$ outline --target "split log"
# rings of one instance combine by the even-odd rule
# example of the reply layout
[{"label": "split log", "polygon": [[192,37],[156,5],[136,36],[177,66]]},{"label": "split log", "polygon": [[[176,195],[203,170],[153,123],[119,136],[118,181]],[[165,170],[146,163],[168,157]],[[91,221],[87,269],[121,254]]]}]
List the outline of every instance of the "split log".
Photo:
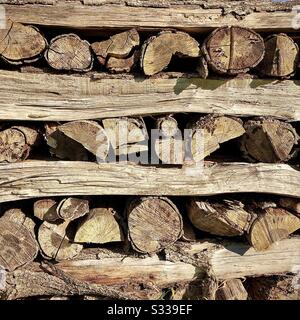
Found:
[{"label": "split log", "polygon": [[121,228],[116,218],[116,212],[112,208],[106,207],[91,209],[86,217],[79,226],[75,235],[74,241],[81,243],[92,243],[101,244],[106,243],[123,241],[124,239],[123,233]]},{"label": "split log", "polygon": [[142,118],[121,117],[123,118],[111,118],[102,120],[103,126],[116,156],[122,156],[130,154],[139,152],[148,151],[148,135],[146,126]]},{"label": "split log", "polygon": [[16,162],[24,160],[28,158],[31,148],[37,143],[38,139],[38,132],[35,130],[27,127],[19,126],[15,126],[0,132],[0,162]]},{"label": "split log", "polygon": [[87,121],[83,120],[79,121],[69,122],[59,126],[57,129],[68,137],[74,140],[82,145],[85,149],[89,151],[93,154],[100,160],[105,160],[108,154],[109,148],[109,141],[106,133],[101,125],[94,121]]},{"label": "split log", "polygon": [[216,293],[216,300],[247,300],[248,296],[248,293],[245,288],[241,280],[239,279],[231,279],[233,280],[228,280],[223,282],[220,287]]},{"label": "split log", "polygon": [[42,200],[35,201],[33,206],[34,216],[43,221],[46,221],[51,222],[55,221],[60,218],[59,217],[57,213],[58,202],[52,199],[40,199]]},{"label": "split log", "polygon": [[183,228],[182,218],[175,204],[170,199],[159,197],[146,197],[144,198],[137,198],[130,200],[126,207],[126,214],[128,218],[128,234],[130,242],[135,250],[142,253],[153,253],[158,252],[172,244],[182,236]]},{"label": "split log", "polygon": [[10,209],[6,211],[5,212],[1,218],[4,218],[12,222],[25,226],[31,233],[34,238],[35,238],[35,222],[29,217],[25,215],[21,209]]},{"label": "split log", "polygon": [[89,43],[85,40],[81,40],[80,37],[74,34],[63,34],[65,35],[60,35],[52,39],[46,52],[45,53],[45,58],[51,67],[57,70],[61,70],[83,72],[91,70],[93,65],[93,58]]},{"label": "split log", "polygon": [[300,200],[295,198],[283,198],[283,197],[279,199],[279,205],[284,208],[292,211],[292,213],[295,213],[300,219]]},{"label": "split log", "polygon": [[242,121],[240,119],[226,116],[222,116],[208,115],[209,116],[202,117],[195,119],[188,123],[187,128],[191,130],[191,140],[190,144],[191,152],[194,161],[200,161],[214,152],[220,148],[220,144],[236,138],[242,136],[245,132]]},{"label": "split log", "polygon": [[76,198],[66,198],[61,201],[58,205],[56,210],[57,212],[58,217],[62,219],[67,221],[71,221],[81,217],[88,213],[89,211],[89,201],[87,200]]},{"label": "split log", "polygon": [[265,47],[266,49],[264,58],[258,66],[258,69],[263,76],[266,76],[282,78],[288,78],[294,75],[297,69],[298,62],[299,58],[299,49],[297,44],[293,40],[285,34],[276,34],[270,36],[265,39]]},{"label": "split log", "polygon": [[47,42],[46,40],[36,27],[15,22],[8,20],[5,28],[0,28],[0,55],[2,59],[11,64],[15,64],[30,63],[38,60],[42,55],[47,46]]},{"label": "split log", "polygon": [[38,231],[38,241],[40,245],[41,251],[46,258],[54,259],[57,261],[72,259],[78,255],[82,249],[82,245],[71,242],[67,234],[66,230],[70,222],[69,220],[62,222],[57,222],[50,223],[46,221],[43,222]]},{"label": "split log", "polygon": [[57,130],[59,125],[60,124],[54,123],[45,123],[45,138],[50,148],[50,153],[60,159],[66,159],[76,161],[84,161],[88,160],[88,152],[81,144],[65,135],[65,134]]},{"label": "split log", "polygon": [[299,274],[295,275],[288,275],[268,277],[251,278],[247,279],[247,288],[249,295],[252,300],[300,300],[300,281]]},{"label": "split log", "polygon": [[38,253],[38,245],[34,237],[33,231],[26,226],[33,227],[29,220],[22,220],[21,222],[19,212],[17,217],[11,217],[11,212],[6,214],[6,216],[0,218],[0,266],[9,271],[12,271],[33,261],[36,257]]},{"label": "split log", "polygon": [[202,51],[210,67],[215,71],[222,74],[223,73],[232,75],[246,72],[260,63],[264,56],[265,47],[264,42],[261,36],[252,30],[236,26],[232,26],[230,27],[224,27],[214,30],[205,41],[202,46]]},{"label": "split log", "polygon": [[296,131],[291,124],[280,121],[280,120],[259,118],[260,119],[247,121],[244,125],[246,131],[245,135],[241,139],[241,150],[246,158],[252,161],[258,161],[270,163],[283,162],[287,161],[291,158],[294,146],[298,144],[299,138]]},{"label": "split log", "polygon": [[112,73],[128,73],[133,70],[139,59],[140,55],[138,51],[135,51],[132,55],[126,58],[123,58],[109,57],[106,64],[106,68]]},{"label": "split log", "polygon": [[201,55],[199,44],[196,40],[186,33],[178,31],[164,31],[155,36],[151,37],[143,44],[141,54],[141,59],[140,63],[142,69],[145,74],[150,76],[155,74],[167,68],[174,54],[180,57],[184,57],[195,58]]},{"label": "split log", "polygon": [[131,30],[116,34],[110,37],[110,39],[103,41],[94,43],[90,46],[96,55],[98,60],[101,65],[105,66],[108,62],[111,57],[116,58],[113,62],[117,64],[116,59],[125,59],[130,57],[135,49],[139,46],[140,42],[139,34],[136,29],[131,29]]},{"label": "split log", "polygon": [[258,251],[267,250],[271,244],[279,241],[288,237],[292,233],[300,228],[300,219],[286,210],[279,208],[274,208],[270,207],[265,209],[259,214],[257,219],[253,223],[249,232],[249,240],[253,247]]},{"label": "split log", "polygon": [[255,217],[255,216],[245,210],[243,204],[238,201],[225,200],[221,202],[205,202],[198,198],[192,198],[188,200],[187,207],[188,216],[193,225],[200,230],[219,236],[238,236],[248,231]]}]

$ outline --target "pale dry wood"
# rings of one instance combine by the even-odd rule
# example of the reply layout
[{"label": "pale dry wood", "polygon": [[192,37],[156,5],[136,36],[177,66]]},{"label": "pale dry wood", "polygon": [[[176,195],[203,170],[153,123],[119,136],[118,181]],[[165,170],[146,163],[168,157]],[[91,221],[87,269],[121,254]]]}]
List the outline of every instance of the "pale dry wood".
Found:
[{"label": "pale dry wood", "polygon": [[208,115],[208,116],[197,118],[192,120],[186,127],[192,130],[191,135],[191,151],[194,161],[200,161],[207,157],[215,151],[219,149],[221,144],[223,143],[242,136],[245,132],[242,121],[240,119],[224,116]]},{"label": "pale dry wood", "polygon": [[62,125],[58,126],[57,130],[58,130],[73,140],[79,143],[86,149],[96,156],[98,159],[105,160],[108,154],[109,148],[109,140],[105,131],[102,126],[95,121],[81,120],[83,121],[79,121],[69,122]]},{"label": "pale dry wood", "polygon": [[75,235],[74,241],[81,243],[93,243],[100,244],[114,242],[119,242],[124,240],[123,232],[116,218],[116,212],[112,208],[106,207],[96,208],[91,210],[86,217],[79,226]]},{"label": "pale dry wood", "polygon": [[[179,5],[177,1],[169,1],[165,3],[157,2],[155,4],[147,3],[146,8],[139,2],[133,3],[132,6],[128,6],[128,1],[122,3],[116,2],[117,6],[108,4],[101,6],[85,6],[80,3],[71,3],[64,1],[60,1],[52,6],[48,6],[37,4],[24,6],[20,5],[4,5],[8,16],[13,20],[28,24],[34,24],[43,26],[62,27],[82,29],[94,29],[98,28],[117,29],[126,29],[135,27],[141,30],[149,30],[165,28],[176,28],[188,31],[211,31],[211,29],[230,25],[237,25],[263,31],[277,30],[294,31],[291,22],[295,17],[295,12],[291,11],[296,1],[292,1],[281,3],[270,3],[270,1],[264,1],[264,3],[248,1],[242,5],[237,1],[224,5],[224,1],[213,2],[199,1],[198,4],[203,5],[208,9],[183,2]],[[97,4],[97,1],[84,0],[86,3]],[[67,12],[69,15],[62,15],[61,12]],[[85,19],[88,15],[89,19]]]},{"label": "pale dry wood", "polygon": [[158,117],[155,121],[155,128],[159,130],[163,137],[170,137],[175,136],[179,129],[177,120],[171,115],[167,115],[167,116]]},{"label": "pale dry wood", "polygon": [[20,209],[16,208],[12,209],[10,209],[6,211],[5,212],[1,217],[1,218],[5,218],[8,219],[8,220],[24,226],[30,231],[34,239],[35,237],[35,222],[29,217]]},{"label": "pale dry wood", "polygon": [[235,26],[230,26],[216,29],[211,33],[202,45],[202,51],[210,67],[215,71],[219,73],[231,74],[237,74],[246,72],[260,63],[264,56],[265,48],[263,38],[258,34],[252,30]]},{"label": "pale dry wood", "polygon": [[214,235],[225,236],[237,236],[241,235],[246,231],[248,231],[255,217],[255,216],[245,210],[244,206],[241,202],[237,201],[225,200],[221,202],[210,202],[195,198],[190,198],[187,203],[187,211],[190,220],[195,227],[203,231],[208,232]]},{"label": "pale dry wood", "polygon": [[216,300],[247,300],[248,296],[248,294],[241,280],[239,279],[232,279],[223,282],[216,293]]},{"label": "pale dry wood", "polygon": [[193,166],[180,168],[160,168],[152,166],[143,166],[127,163],[98,163],[63,161],[36,161],[32,160],[21,163],[7,164],[0,164],[0,202],[18,200],[39,197],[81,195],[166,195],[195,196],[242,192],[269,193],[300,198],[300,176],[299,169],[289,165],[279,164],[220,163],[205,162],[204,167]]},{"label": "pale dry wood", "polygon": [[204,240],[189,244],[175,243],[173,246],[166,249],[167,260],[174,261],[180,261],[197,266],[199,271],[208,271],[220,280],[226,280],[246,277],[281,274],[287,273],[295,271],[295,266],[299,265],[300,259],[300,240],[298,236],[290,239],[285,239],[271,246],[268,251],[259,252],[247,244],[236,242]]},{"label": "pale dry wood", "polygon": [[58,202],[52,199],[42,199],[35,201],[33,207],[34,216],[43,221],[53,222],[54,221],[58,219],[59,219],[56,209],[57,211]]},{"label": "pale dry wood", "polygon": [[162,71],[167,68],[171,60],[174,55],[181,57],[195,58],[201,56],[201,52],[199,47],[199,43],[192,37],[188,34],[183,32],[177,31],[163,31],[156,36],[150,37],[143,45],[141,51],[141,58],[140,64],[143,71],[146,75],[150,76]]},{"label": "pale dry wood", "polygon": [[94,42],[91,47],[97,57],[98,60],[101,65],[106,65],[108,59],[112,57],[120,59],[128,58],[134,49],[139,46],[140,42],[139,34],[136,29],[130,29],[130,30],[119,33],[112,36],[107,40],[99,42]]},{"label": "pale dry wood", "polygon": [[45,53],[45,58],[50,66],[55,69],[58,70],[77,71],[82,72],[91,70],[93,66],[93,56],[91,52],[90,45],[86,40],[81,40],[80,37],[75,34],[66,34],[64,35],[60,35],[52,39]]},{"label": "pale dry wood", "polygon": [[112,73],[128,73],[133,70],[133,69],[137,63],[139,58],[139,52],[135,51],[130,57],[126,58],[118,58],[112,57],[108,58],[106,65],[106,68]]},{"label": "pale dry wood", "polygon": [[48,44],[46,40],[36,27],[32,26],[25,25],[15,22],[11,20],[7,20],[5,28],[0,28],[0,57],[6,61],[11,64],[17,64],[28,63],[36,61],[43,56],[42,55]]},{"label": "pale dry wood", "polygon": [[67,221],[71,221],[81,217],[85,215],[89,212],[89,201],[87,200],[82,199],[78,198],[74,198],[70,197],[70,198],[63,199],[58,205],[56,210],[59,217],[60,218]]},{"label": "pale dry wood", "polygon": [[38,251],[38,246],[31,229],[28,229],[26,225],[7,217],[2,217],[0,220],[0,266],[8,271],[12,271],[24,265],[33,261],[37,255]]},{"label": "pale dry wood", "polygon": [[241,149],[245,157],[251,160],[271,163],[288,161],[291,157],[295,147],[299,141],[299,137],[296,131],[291,124],[272,119],[266,119],[262,118],[260,119],[247,121],[244,125],[246,132],[240,139]]},{"label": "pale dry wood", "polygon": [[181,74],[180,79],[148,79],[128,77],[124,79],[118,79],[118,75],[101,78],[101,75],[91,77],[85,76],[80,77],[42,73],[23,73],[1,70],[0,75],[0,118],[3,120],[64,121],[94,119],[115,117],[186,112],[207,113],[248,116],[272,116],[289,120],[300,120],[300,112],[299,81],[286,81],[274,82],[270,80],[252,79],[224,79],[216,80],[212,79],[184,78]]},{"label": "pale dry wood", "polygon": [[183,226],[182,217],[179,211],[173,202],[167,198],[159,197],[146,197],[142,198],[134,198],[127,203],[126,210],[126,214],[128,218],[128,236],[132,246],[137,251],[143,253],[150,253],[150,254],[158,252],[171,245],[181,237],[183,233]]},{"label": "pale dry wood", "polygon": [[266,208],[259,214],[257,218],[253,223],[249,232],[249,240],[253,247],[258,251],[262,251],[268,249],[272,243],[275,243],[287,237],[294,232],[300,228],[300,219],[286,210],[279,208]]},{"label": "pale dry wood", "polygon": [[56,261],[67,260],[71,259],[77,256],[83,248],[81,244],[72,243],[66,233],[66,230],[70,222],[67,220],[63,222],[52,222],[52,223],[45,221],[42,224],[39,228],[38,233],[38,241],[42,252],[44,256],[51,259],[55,259]]},{"label": "pale dry wood", "polygon": [[297,44],[290,37],[285,34],[276,34],[270,36],[265,39],[265,47],[266,49],[264,58],[258,66],[258,70],[260,71],[263,76],[266,76],[282,78],[288,78],[294,75],[297,69],[299,58],[299,49]]},{"label": "pale dry wood", "polygon": [[298,199],[292,198],[285,198],[283,197],[279,199],[279,205],[282,207],[292,211],[292,213],[294,213],[298,215],[300,218],[300,201]]}]

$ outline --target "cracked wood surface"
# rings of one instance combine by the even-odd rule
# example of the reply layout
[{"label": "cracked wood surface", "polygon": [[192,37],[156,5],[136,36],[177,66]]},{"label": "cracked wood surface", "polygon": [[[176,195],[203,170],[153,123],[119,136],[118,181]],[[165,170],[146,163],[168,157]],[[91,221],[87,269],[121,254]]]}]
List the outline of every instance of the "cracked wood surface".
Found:
[{"label": "cracked wood surface", "polygon": [[254,79],[212,79],[186,78],[180,74],[168,73],[162,78],[147,79],[143,78],[136,78],[132,75],[111,75],[96,73],[84,76],[68,75],[57,75],[45,73],[32,72],[0,71],[0,120],[61,121],[66,121],[112,117],[185,112],[211,113],[244,116],[270,116],[290,120],[300,120],[300,102],[299,89],[300,81],[285,80],[285,81]]},{"label": "cracked wood surface", "polygon": [[118,29],[137,27],[141,30],[150,30],[162,28],[177,28],[192,31],[207,31],[219,27],[229,25],[237,25],[263,31],[278,30],[293,31],[291,22],[296,13],[292,10],[293,6],[300,4],[298,0],[285,3],[273,3],[269,0],[259,1],[205,1],[201,0],[189,1],[137,1],[95,0],[71,1],[39,0],[7,1],[0,1],[5,5],[7,18],[26,24],[33,24],[50,27],[57,27],[57,26],[80,29],[93,29],[97,28]]},{"label": "cracked wood surface", "polygon": [[187,196],[196,195],[202,196],[226,193],[249,192],[277,194],[300,198],[300,174],[299,169],[283,164],[214,163],[206,162],[203,170],[198,166],[178,168],[162,168],[125,163],[104,163],[100,164],[87,162],[57,161],[43,161],[33,160],[21,163],[7,164],[0,164],[0,202],[39,197],[78,195],[169,195]]}]

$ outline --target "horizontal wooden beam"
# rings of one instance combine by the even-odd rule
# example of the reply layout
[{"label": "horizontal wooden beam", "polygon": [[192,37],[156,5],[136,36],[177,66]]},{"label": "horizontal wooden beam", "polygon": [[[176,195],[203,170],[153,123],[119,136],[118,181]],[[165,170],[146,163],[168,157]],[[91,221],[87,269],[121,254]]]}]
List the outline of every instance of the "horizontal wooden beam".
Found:
[{"label": "horizontal wooden beam", "polygon": [[0,119],[5,120],[67,121],[85,119],[93,119],[111,117],[186,112],[223,114],[245,116],[272,116],[289,120],[300,120],[300,97],[299,93],[300,81],[293,81],[289,80],[281,81],[254,79],[206,79],[181,77],[177,74],[165,74],[165,78],[135,78],[131,75],[122,77],[98,73],[84,76],[74,75],[57,75],[45,73],[33,73],[1,70],[0,75]]},{"label": "horizontal wooden beam", "polygon": [[300,170],[284,164],[215,163],[206,162],[203,168],[199,166],[178,168],[161,168],[153,166],[124,163],[104,163],[100,164],[89,162],[55,161],[43,161],[33,160],[12,164],[0,164],[0,202],[47,196],[88,195],[167,195],[180,196],[203,195],[201,196],[229,193],[250,192],[275,194],[300,198]]},{"label": "horizontal wooden beam", "polygon": [[287,31],[293,31],[292,24],[295,14],[291,9],[295,1],[281,4],[275,4],[270,1],[255,2],[247,1],[242,5],[237,1],[233,2],[209,1],[190,1],[190,5],[183,1],[165,1],[161,3],[157,1],[149,1],[148,5],[145,1],[108,1],[112,4],[99,0],[84,0],[85,5],[78,1],[73,2],[44,0],[44,4],[40,4],[40,1],[23,1],[23,3],[29,2],[33,4],[17,5],[5,4],[7,18],[24,23],[50,27],[63,27],[79,29],[95,29],[99,28],[118,29],[135,27],[141,30],[149,30],[165,28],[177,28],[189,31],[201,32],[228,25],[238,25],[262,31],[278,30]]}]

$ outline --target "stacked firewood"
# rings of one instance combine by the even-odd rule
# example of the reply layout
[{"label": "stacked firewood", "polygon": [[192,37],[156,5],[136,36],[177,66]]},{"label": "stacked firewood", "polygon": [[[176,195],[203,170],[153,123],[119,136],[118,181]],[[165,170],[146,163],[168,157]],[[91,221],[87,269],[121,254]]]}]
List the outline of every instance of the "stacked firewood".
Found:
[{"label": "stacked firewood", "polygon": [[[149,299],[270,300],[277,299],[300,300],[300,218],[299,123],[300,119],[299,80],[299,35],[280,18],[291,15],[291,4],[274,4],[266,0],[259,2],[239,1],[210,4],[202,0],[155,3],[140,0],[106,4],[96,0],[79,3],[39,1],[32,1],[12,5],[3,1],[8,14],[5,25],[0,32],[0,299],[131,299]],[[69,13],[69,19],[61,19],[60,11]],[[273,26],[276,17],[279,27]],[[255,26],[261,20],[260,29]]]}]

